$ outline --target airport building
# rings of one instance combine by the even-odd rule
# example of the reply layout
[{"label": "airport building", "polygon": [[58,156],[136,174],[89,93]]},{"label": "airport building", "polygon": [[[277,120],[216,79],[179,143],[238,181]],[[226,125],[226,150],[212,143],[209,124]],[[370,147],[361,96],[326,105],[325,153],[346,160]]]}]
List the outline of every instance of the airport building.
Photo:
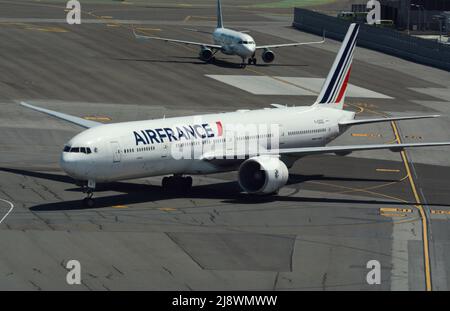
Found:
[{"label": "airport building", "polygon": [[[450,32],[450,0],[380,0],[381,4],[382,13],[381,15],[383,20],[392,20],[398,29],[409,29],[413,31],[439,31],[441,28],[443,32]],[[354,4],[351,11],[360,12],[365,9],[366,5],[364,1],[364,4]]]}]

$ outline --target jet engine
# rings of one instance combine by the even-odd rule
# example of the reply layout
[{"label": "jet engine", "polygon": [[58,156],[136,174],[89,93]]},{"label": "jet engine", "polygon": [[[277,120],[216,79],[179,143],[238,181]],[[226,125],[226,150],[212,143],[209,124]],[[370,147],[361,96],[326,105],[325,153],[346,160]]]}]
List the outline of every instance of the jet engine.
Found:
[{"label": "jet engine", "polygon": [[245,161],[240,165],[238,173],[238,180],[242,189],[248,193],[259,194],[270,194],[276,192],[285,185],[288,179],[289,175],[288,169],[285,164],[276,157],[266,156],[256,156]]},{"label": "jet engine", "polygon": [[202,47],[199,54],[200,59],[204,61],[209,61],[213,57],[213,53],[212,50],[206,47]]},{"label": "jet engine", "polygon": [[275,58],[275,53],[268,49],[265,49],[262,54],[262,58],[265,63],[271,63],[273,62]]}]

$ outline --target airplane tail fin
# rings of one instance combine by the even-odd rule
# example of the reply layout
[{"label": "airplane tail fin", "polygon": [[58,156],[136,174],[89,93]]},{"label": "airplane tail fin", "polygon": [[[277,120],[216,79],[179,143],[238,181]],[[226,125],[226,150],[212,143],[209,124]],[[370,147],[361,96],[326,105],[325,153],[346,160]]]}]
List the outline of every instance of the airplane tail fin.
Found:
[{"label": "airplane tail fin", "polygon": [[223,20],[222,16],[221,1],[219,0],[217,0],[217,28],[223,28]]},{"label": "airplane tail fin", "polygon": [[343,109],[343,107],[352,65],[353,57],[356,45],[357,37],[359,30],[359,24],[353,23],[350,26],[330,71],[323,85],[320,93],[314,105],[320,105],[324,107],[339,109]]}]

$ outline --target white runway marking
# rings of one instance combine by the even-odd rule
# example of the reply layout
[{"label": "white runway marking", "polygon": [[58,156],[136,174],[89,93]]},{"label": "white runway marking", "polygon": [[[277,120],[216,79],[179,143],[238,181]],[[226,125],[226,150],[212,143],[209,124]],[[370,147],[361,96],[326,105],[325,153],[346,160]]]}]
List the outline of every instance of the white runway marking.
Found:
[{"label": "white runway marking", "polygon": [[12,202],[2,199],[0,199],[0,201],[7,203],[9,206],[10,204],[10,209],[8,211],[0,220],[0,224],[2,224],[5,219],[7,218],[14,208],[14,204]]},{"label": "white runway marking", "polygon": [[[233,75],[205,75],[208,77],[243,90],[256,95],[286,95],[309,96],[317,96],[325,79],[319,78],[289,77],[275,76],[277,77],[263,76]],[[347,97],[367,98],[386,99],[392,99],[392,97],[367,89],[350,84],[349,85],[347,95]]]}]

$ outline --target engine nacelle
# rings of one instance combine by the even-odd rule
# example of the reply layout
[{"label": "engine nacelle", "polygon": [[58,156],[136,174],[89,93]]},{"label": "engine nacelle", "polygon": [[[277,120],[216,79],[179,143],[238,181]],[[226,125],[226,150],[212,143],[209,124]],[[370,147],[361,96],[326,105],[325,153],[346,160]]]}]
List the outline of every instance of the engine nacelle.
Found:
[{"label": "engine nacelle", "polygon": [[199,54],[199,58],[204,61],[209,61],[213,57],[213,53],[211,49],[204,47],[202,47]]},{"label": "engine nacelle", "polygon": [[262,54],[262,60],[266,63],[271,63],[273,62],[275,58],[275,53],[268,49],[265,49]]},{"label": "engine nacelle", "polygon": [[238,180],[242,189],[248,193],[261,194],[270,194],[276,192],[287,183],[289,175],[288,169],[285,164],[276,157],[266,156],[257,156],[244,161],[240,166],[238,173]]}]

